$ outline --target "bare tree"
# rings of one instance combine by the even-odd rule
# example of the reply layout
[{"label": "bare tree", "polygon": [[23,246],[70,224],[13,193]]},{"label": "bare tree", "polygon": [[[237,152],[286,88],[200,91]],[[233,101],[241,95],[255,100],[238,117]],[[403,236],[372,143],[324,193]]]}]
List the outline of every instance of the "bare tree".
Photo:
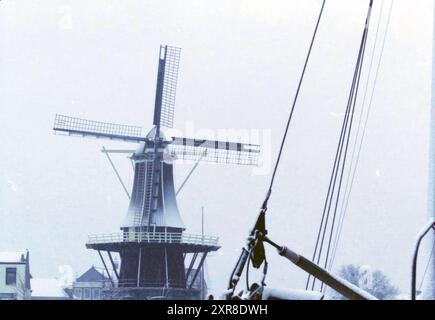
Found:
[{"label": "bare tree", "polygon": [[[390,279],[385,274],[378,270],[372,271],[370,267],[366,266],[357,266],[352,264],[348,264],[341,267],[338,272],[338,275],[355,285],[368,292],[379,299],[384,300],[391,300],[398,296],[399,292],[398,288],[392,284]],[[331,289],[330,298],[342,300],[346,298]]]}]

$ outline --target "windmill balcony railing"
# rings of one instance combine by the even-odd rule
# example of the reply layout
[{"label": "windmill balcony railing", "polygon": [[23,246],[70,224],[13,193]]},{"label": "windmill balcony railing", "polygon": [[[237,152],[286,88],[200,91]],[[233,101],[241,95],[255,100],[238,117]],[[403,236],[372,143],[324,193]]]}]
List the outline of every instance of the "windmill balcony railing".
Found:
[{"label": "windmill balcony railing", "polygon": [[88,238],[88,244],[116,243],[125,242],[136,242],[159,243],[177,243],[186,244],[209,245],[215,246],[218,245],[218,237],[202,235],[198,235],[182,233],[160,232],[139,232],[127,231],[129,232],[114,233],[110,234],[90,235]]},{"label": "windmill balcony railing", "polygon": [[170,281],[166,284],[165,281],[144,281],[140,280],[138,284],[137,279],[123,279],[118,281],[117,286],[119,288],[143,287],[154,288],[187,288],[188,286],[188,282],[186,281]]}]

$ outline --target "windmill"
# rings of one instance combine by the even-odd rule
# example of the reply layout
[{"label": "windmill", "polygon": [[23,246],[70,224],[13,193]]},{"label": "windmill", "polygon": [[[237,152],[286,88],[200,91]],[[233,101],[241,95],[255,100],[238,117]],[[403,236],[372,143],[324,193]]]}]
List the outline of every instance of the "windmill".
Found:
[{"label": "windmill", "polygon": [[[131,153],[131,158],[134,165],[134,180],[127,215],[123,223],[119,234],[89,236],[86,248],[97,250],[104,266],[108,270],[102,251],[106,252],[114,270],[116,279],[110,279],[118,285],[111,294],[117,297],[127,299],[145,299],[155,297],[163,297],[169,299],[198,299],[201,293],[192,288],[208,253],[219,249],[217,237],[187,234],[177,206],[176,195],[174,190],[173,161],[178,159],[227,164],[250,165],[257,165],[260,151],[258,145],[220,141],[176,137],[166,138],[161,127],[172,128],[181,48],[167,46],[160,46],[153,124],[153,129],[144,137],[141,127],[93,121],[56,114],[53,131],[57,134],[115,140],[138,144],[136,151],[123,150],[113,151]],[[113,261],[112,253],[118,253],[121,261],[119,273]],[[192,258],[186,262],[188,253]]]}]

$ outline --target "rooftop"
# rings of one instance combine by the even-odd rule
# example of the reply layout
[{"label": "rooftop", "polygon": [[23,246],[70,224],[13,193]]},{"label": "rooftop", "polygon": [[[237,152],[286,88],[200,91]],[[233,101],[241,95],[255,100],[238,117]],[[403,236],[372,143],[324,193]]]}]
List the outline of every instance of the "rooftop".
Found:
[{"label": "rooftop", "polygon": [[0,263],[22,263],[26,262],[26,258],[27,252],[25,251],[18,251],[14,252],[0,252]]},{"label": "rooftop", "polygon": [[110,280],[106,277],[93,266],[92,267],[75,280],[77,281],[75,282],[95,282],[108,281]]}]

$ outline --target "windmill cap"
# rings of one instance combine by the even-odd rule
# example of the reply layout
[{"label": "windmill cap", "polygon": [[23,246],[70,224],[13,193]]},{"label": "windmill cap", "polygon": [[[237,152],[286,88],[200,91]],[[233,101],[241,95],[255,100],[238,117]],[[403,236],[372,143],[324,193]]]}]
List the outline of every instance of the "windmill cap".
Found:
[{"label": "windmill cap", "polygon": [[[155,125],[146,136],[146,139],[153,140],[155,137],[157,128]],[[166,137],[163,131],[160,128],[159,132],[159,136],[158,137],[164,140],[166,140]]]},{"label": "windmill cap", "polygon": [[[145,142],[141,142],[136,150],[134,154],[134,156],[138,157],[142,157],[150,147],[149,143]],[[153,127],[146,136],[146,140],[150,141],[154,141],[156,133],[157,128]],[[159,138],[160,139],[164,141],[167,141],[164,133],[161,129],[158,136]],[[163,146],[161,147],[163,147],[167,144],[163,144]]]}]

